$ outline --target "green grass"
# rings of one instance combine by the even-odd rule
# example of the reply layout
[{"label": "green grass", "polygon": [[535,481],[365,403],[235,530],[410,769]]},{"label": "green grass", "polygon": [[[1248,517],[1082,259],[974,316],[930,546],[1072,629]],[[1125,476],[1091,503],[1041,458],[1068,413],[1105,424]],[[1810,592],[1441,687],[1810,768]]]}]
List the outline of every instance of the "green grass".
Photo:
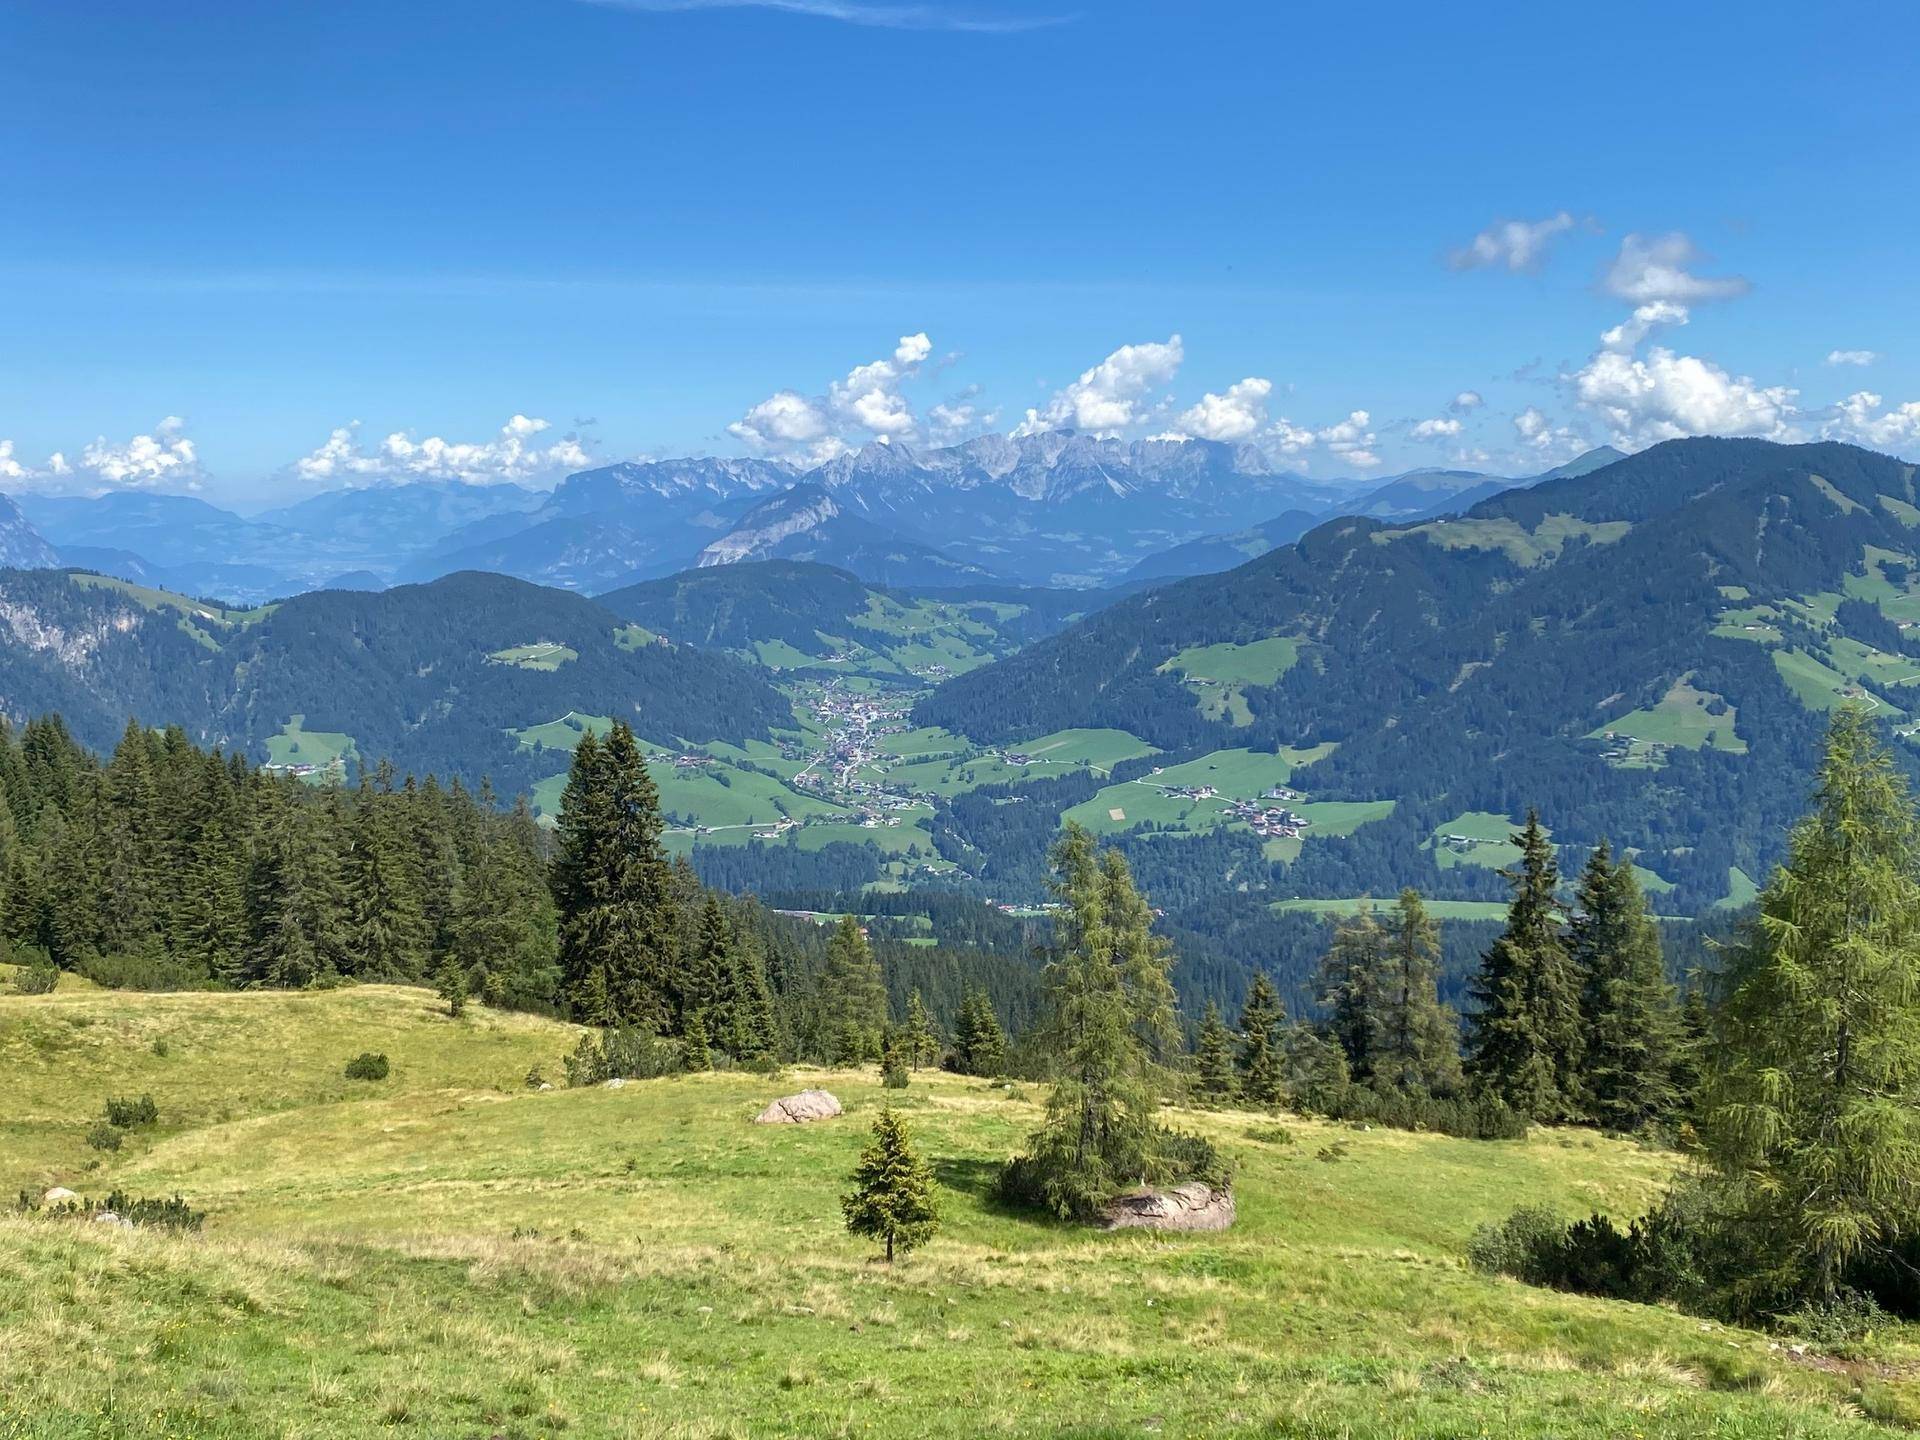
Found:
[{"label": "green grass", "polygon": [[[1471,866],[1497,870],[1511,865],[1519,852],[1508,839],[1524,827],[1507,817],[1489,812],[1466,812],[1436,828],[1424,846],[1432,852],[1437,866],[1442,869]],[[1442,841],[1445,836],[1458,836],[1471,843],[1467,849],[1451,849]]]},{"label": "green grass", "polygon": [[574,751],[584,733],[598,737],[606,735],[612,727],[612,718],[607,716],[584,715],[570,711],[565,715],[555,720],[507,732],[517,740],[521,749],[530,751],[538,747],[548,750]]},{"label": "green grass", "polygon": [[[889,783],[919,793],[950,797],[986,785],[1013,784],[1051,778],[1082,769],[1104,775],[1120,762],[1157,753],[1157,749],[1122,729],[1068,729],[996,750],[983,750],[941,729],[922,729],[880,738],[878,749],[903,759],[885,772]],[[1016,765],[1007,756],[1024,756],[1026,763]]]},{"label": "green grass", "polygon": [[[1284,749],[1278,754],[1242,749],[1222,750],[1122,783],[1105,787],[1092,798],[1063,812],[1062,821],[1072,820],[1099,834],[1118,834],[1149,824],[1178,832],[1201,833],[1227,825],[1226,810],[1230,801],[1256,799],[1271,788],[1288,784],[1295,770],[1331,752],[1331,744],[1308,750]],[[1363,824],[1392,812],[1393,800],[1354,802],[1310,802],[1293,806],[1314,823],[1309,834],[1346,835]],[[1198,789],[1211,786],[1219,793],[1211,798],[1170,795],[1170,788]]]},{"label": "green grass", "polygon": [[[1601,738],[1608,734],[1630,737],[1642,743],[1675,746],[1695,750],[1708,746],[1733,753],[1746,753],[1748,745],[1736,732],[1737,711],[1716,693],[1696,689],[1691,683],[1691,676],[1682,676],[1653,708],[1632,711],[1595,728],[1587,738]],[[1720,704],[1720,714],[1712,713],[1709,706]]]},{"label": "green grass", "polygon": [[626,651],[634,651],[657,642],[659,638],[655,633],[637,624],[630,623],[616,627],[613,632],[614,642],[617,648]]},{"label": "green grass", "polygon": [[317,767],[315,773],[304,778],[315,784],[344,780],[347,761],[358,758],[353,736],[340,732],[309,731],[304,728],[304,714],[292,715],[279,734],[267,738],[268,763],[281,766],[310,765]]},{"label": "green grass", "polygon": [[[1863,699],[1854,680],[1842,674],[1802,650],[1773,650],[1772,658],[1778,672],[1792,694],[1807,710],[1830,711],[1846,703]],[[1873,697],[1863,697],[1876,715],[1888,719],[1904,719],[1904,712]]]},{"label": "green grass", "polygon": [[[1301,912],[1340,916],[1353,915],[1370,906],[1384,912],[1393,902],[1393,896],[1383,897],[1354,897],[1325,899],[1303,898],[1272,902],[1269,908],[1278,913]],[[1439,899],[1425,899],[1423,903],[1429,914],[1438,920],[1505,920],[1509,908],[1504,902]]]},{"label": "green grass", "polygon": [[490,653],[487,658],[492,662],[529,670],[554,672],[565,664],[578,659],[578,651],[559,643],[542,641],[511,647]]},{"label": "green grass", "polygon": [[1728,894],[1716,903],[1716,908],[1733,909],[1743,909],[1759,897],[1759,886],[1740,866],[1729,867],[1728,878]]},{"label": "green grass", "polygon": [[1298,661],[1298,643],[1290,638],[1274,636],[1246,644],[1222,643],[1185,649],[1171,657],[1161,668],[1179,673],[1189,680],[1209,680],[1217,683],[1249,685],[1260,687],[1271,686]]},{"label": "green grass", "polygon": [[1530,567],[1556,560],[1569,539],[1583,538],[1596,545],[1613,543],[1624,537],[1632,526],[1626,521],[1587,522],[1566,514],[1548,514],[1531,532],[1512,519],[1446,519],[1412,527],[1377,531],[1371,538],[1379,545],[1418,537],[1444,549],[1502,550],[1515,565]]},{"label": "green grass", "polygon": [[1276,636],[1245,644],[1221,643],[1181,650],[1159,668],[1180,674],[1194,691],[1202,713],[1207,719],[1242,727],[1252,723],[1253,716],[1245,697],[1246,688],[1271,686],[1297,662],[1300,653],[1297,640]]},{"label": "green grass", "polygon": [[[1672,1156],[1574,1131],[1493,1144],[1231,1112],[1173,1114],[1233,1153],[1240,1220],[1230,1232],[1188,1236],[1104,1235],[1000,1209],[986,1193],[994,1170],[1038,1121],[1044,1092],[922,1072],[905,1092],[882,1092],[872,1072],[798,1072],[778,1082],[731,1073],[535,1095],[517,1087],[528,1057],[565,1048],[565,1028],[475,1012],[454,1023],[422,992],[375,990],[304,996],[43,998],[0,1010],[0,1044],[84,1002],[100,1026],[205,1025],[195,1089],[268,1087],[226,1119],[200,1112],[86,1174],[54,1166],[49,1178],[186,1196],[210,1212],[204,1234],[185,1237],[33,1219],[0,1218],[0,1437],[615,1436],[1079,1437],[1264,1435],[1346,1440],[1857,1437],[1883,1433],[1857,1416],[1912,1403],[1911,1346],[1896,1335],[1885,1364],[1852,1374],[1801,1364],[1767,1337],[1648,1307],[1566,1296],[1471,1272],[1462,1259],[1468,1234],[1525,1200],[1571,1215],[1638,1213],[1676,1167]],[[836,1200],[881,1104],[898,1105],[934,1167],[944,1227],[926,1249],[889,1268],[843,1229]],[[167,1065],[138,1047],[101,1045],[80,1054],[26,1052],[0,1097],[0,1123],[78,1096],[151,1088],[168,1114]],[[323,1052],[387,1047],[395,1079],[342,1096],[320,1075],[251,1077],[280,1067],[277,1044],[312,1030]],[[845,1118],[805,1127],[754,1127],[748,1120],[770,1095],[823,1083],[847,1105]],[[1315,1158],[1336,1139],[1345,1158]]]}]

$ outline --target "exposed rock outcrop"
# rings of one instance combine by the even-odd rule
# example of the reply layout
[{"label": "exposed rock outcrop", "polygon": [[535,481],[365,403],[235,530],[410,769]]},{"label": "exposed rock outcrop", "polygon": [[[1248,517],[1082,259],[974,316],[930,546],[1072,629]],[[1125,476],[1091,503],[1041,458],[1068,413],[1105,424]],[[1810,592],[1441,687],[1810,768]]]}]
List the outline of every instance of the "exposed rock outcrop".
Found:
[{"label": "exposed rock outcrop", "polygon": [[841,1105],[833,1095],[825,1090],[810,1089],[772,1101],[755,1119],[755,1124],[802,1124],[843,1114]]},{"label": "exposed rock outcrop", "polygon": [[1228,1229],[1235,1220],[1235,1202],[1230,1190],[1219,1190],[1200,1182],[1189,1182],[1164,1191],[1144,1191],[1118,1197],[1106,1206],[1104,1229],[1143,1228],[1172,1231],[1214,1231]]}]

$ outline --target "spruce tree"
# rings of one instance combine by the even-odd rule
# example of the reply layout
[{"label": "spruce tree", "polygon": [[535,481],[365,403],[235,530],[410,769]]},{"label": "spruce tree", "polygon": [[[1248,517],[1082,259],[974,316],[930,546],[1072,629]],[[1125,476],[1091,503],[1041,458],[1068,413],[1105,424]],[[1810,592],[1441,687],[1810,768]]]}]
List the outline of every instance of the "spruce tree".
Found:
[{"label": "spruce tree", "polygon": [[1475,1082],[1520,1114],[1539,1121],[1560,1121],[1577,1116],[1581,1045],[1578,980],[1561,939],[1556,858],[1535,814],[1530,809],[1524,831],[1512,839],[1521,852],[1518,868],[1504,872],[1513,890],[1505,931],[1486,952],[1471,991],[1478,1007],[1470,1019],[1468,1071]]},{"label": "spruce tree", "polygon": [[552,884],[558,911],[562,978],[577,1017],[592,1024],[625,1023],[661,1034],[671,1020],[669,986],[676,967],[677,920],[672,902],[670,869],[661,846],[662,821],[658,796],[633,733],[623,721],[616,721],[603,741],[582,735],[562,800]]},{"label": "spruce tree", "polygon": [[1194,1066],[1194,1087],[1200,1098],[1215,1104],[1230,1103],[1238,1094],[1239,1087],[1232,1037],[1224,1023],[1217,1002],[1210,1000],[1203,1015],[1197,1038]]},{"label": "spruce tree", "polygon": [[1580,1099],[1586,1118],[1607,1129],[1630,1131],[1669,1112],[1675,1101],[1673,1082],[1679,1041],[1673,988],[1666,979],[1658,932],[1647,910],[1629,858],[1616,859],[1604,839],[1583,869],[1566,947],[1581,981],[1580,1006],[1584,1041],[1580,1071]]},{"label": "spruce tree", "polygon": [[1906,781],[1865,713],[1849,705],[1834,714],[1809,816],[1792,833],[1788,858],[1759,896],[1757,913],[1728,955],[1707,1078],[1703,1126],[1710,1155],[1756,1225],[1754,1267],[1774,1288],[1831,1301],[1857,1258],[1881,1252],[1906,1234],[1920,1194],[1920,838]]},{"label": "spruce tree", "polygon": [[923,1065],[938,1062],[941,1046],[918,988],[910,993],[904,1025],[907,1049],[912,1070],[918,1071]]},{"label": "spruce tree", "polygon": [[969,990],[963,1000],[955,1035],[954,1062],[961,1073],[976,1076],[993,1076],[1001,1074],[1005,1067],[1008,1049],[1007,1037],[986,989],[977,987]]},{"label": "spruce tree", "polygon": [[702,1010],[691,1010],[684,1016],[681,1040],[684,1069],[692,1074],[713,1070],[712,1052],[707,1025]]},{"label": "spruce tree", "polygon": [[1282,1048],[1282,1030],[1286,1017],[1278,995],[1265,972],[1255,974],[1239,1019],[1241,1039],[1239,1062],[1242,1095],[1251,1105],[1270,1108],[1279,1105],[1286,1097]]},{"label": "spruce tree", "polygon": [[826,966],[820,978],[818,1001],[825,1021],[830,1061],[842,1065],[859,1065],[878,1059],[881,1040],[888,1021],[888,1003],[883,975],[863,929],[854,915],[842,916],[829,943]]},{"label": "spruce tree", "polygon": [[882,1241],[888,1263],[925,1243],[937,1231],[939,1219],[931,1170],[913,1147],[906,1124],[891,1108],[883,1110],[874,1124],[870,1143],[863,1149],[852,1177],[855,1189],[841,1199],[848,1232]]},{"label": "spruce tree", "polygon": [[1371,1039],[1372,1083],[1381,1089],[1417,1095],[1453,1096],[1462,1086],[1459,1027],[1455,1013],[1438,1000],[1437,985],[1440,951],[1439,932],[1416,889],[1403,890],[1385,925],[1385,967],[1376,990],[1377,1006]]},{"label": "spruce tree", "polygon": [[1383,1025],[1381,993],[1386,973],[1386,936],[1369,903],[1354,915],[1337,921],[1329,950],[1321,962],[1318,975],[1318,999],[1326,1011],[1325,1031],[1346,1055],[1349,1074],[1363,1084],[1372,1078],[1375,1043]]}]

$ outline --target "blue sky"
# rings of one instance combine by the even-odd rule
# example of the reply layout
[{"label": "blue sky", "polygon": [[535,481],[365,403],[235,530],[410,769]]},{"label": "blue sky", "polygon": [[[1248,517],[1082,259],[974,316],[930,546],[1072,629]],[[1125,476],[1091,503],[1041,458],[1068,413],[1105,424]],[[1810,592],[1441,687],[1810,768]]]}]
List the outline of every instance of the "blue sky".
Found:
[{"label": "blue sky", "polygon": [[1245,440],[1314,475],[1380,473],[1440,462],[1521,473],[1603,440],[1631,445],[1694,430],[1852,438],[1920,452],[1920,307],[1912,70],[1920,13],[1903,6],[1627,5],[1596,7],[785,0],[780,4],[526,0],[298,4],[13,0],[1,12],[0,487],[196,489],[223,502],[265,504],[386,474],[546,480],[585,461],[699,452],[816,456],[884,434],[917,442],[1048,423]]}]

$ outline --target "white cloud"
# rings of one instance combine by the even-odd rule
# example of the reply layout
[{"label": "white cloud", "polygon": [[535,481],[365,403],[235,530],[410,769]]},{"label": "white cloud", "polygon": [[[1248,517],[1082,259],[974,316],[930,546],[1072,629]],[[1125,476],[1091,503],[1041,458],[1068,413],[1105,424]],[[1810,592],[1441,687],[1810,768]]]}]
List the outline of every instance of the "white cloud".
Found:
[{"label": "white cloud", "polygon": [[1846,440],[1875,449],[1911,456],[1920,445],[1920,401],[1909,402],[1883,411],[1883,396],[1864,389],[1849,396],[1835,407],[1835,414],[1822,425],[1822,438]]},{"label": "white cloud", "polygon": [[1872,365],[1881,358],[1877,352],[1865,349],[1835,349],[1830,351],[1826,357],[1825,362],[1828,366],[1847,366],[1864,367]]},{"label": "white cloud", "polygon": [[590,466],[593,456],[577,438],[569,434],[545,446],[529,443],[552,427],[549,421],[515,414],[502,426],[495,440],[480,442],[454,442],[435,435],[419,441],[403,430],[390,433],[375,450],[362,449],[357,442],[358,421],[333,429],[326,442],[293,464],[298,477],[316,483],[368,484],[380,480],[456,480],[480,484],[538,481]]},{"label": "white cloud", "polygon": [[964,12],[933,4],[877,4],[851,0],[586,0],[602,7],[652,13],[665,13],[736,9],[762,9],[862,26],[892,29],[949,31],[988,35],[1017,34],[1067,23],[1065,15],[1002,15]]},{"label": "white cloud", "polygon": [[1484,398],[1479,392],[1472,390],[1463,390],[1456,395],[1448,408],[1455,413],[1465,413],[1480,408],[1484,403]]},{"label": "white cloud", "polygon": [[167,416],[148,433],[138,434],[123,442],[113,442],[102,436],[86,444],[75,461],[62,452],[54,452],[38,468],[19,459],[13,440],[0,441],[0,480],[48,493],[98,495],[117,490],[190,491],[199,490],[206,479],[194,441],[185,434],[185,422],[177,416]]},{"label": "white cloud", "polygon": [[983,410],[972,401],[979,391],[976,387],[949,401],[937,403],[927,411],[927,437],[932,444],[942,446],[955,444],[974,437],[993,427],[998,418],[997,410]]},{"label": "white cloud", "polygon": [[1450,253],[1448,262],[1456,269],[1491,267],[1518,273],[1537,269],[1557,237],[1573,229],[1576,222],[1571,214],[1563,210],[1538,221],[1499,220]]},{"label": "white cloud", "polygon": [[1311,428],[1298,426],[1282,416],[1269,428],[1264,438],[1271,448],[1286,456],[1296,456],[1312,448],[1317,442],[1317,435]]},{"label": "white cloud", "polygon": [[1414,439],[1424,441],[1435,441],[1449,439],[1460,435],[1464,427],[1462,421],[1456,418],[1432,418],[1420,421],[1412,427],[1411,435]]},{"label": "white cloud", "polygon": [[1703,434],[1753,436],[1785,441],[1801,438],[1792,422],[1797,413],[1797,392],[1789,387],[1760,385],[1747,376],[1734,376],[1711,361],[1654,345],[1643,358],[1623,349],[1602,348],[1571,378],[1578,401],[1606,419],[1616,443],[1633,449],[1663,440]]},{"label": "white cloud", "polygon": [[1373,468],[1381,463],[1373,448],[1377,439],[1371,428],[1371,417],[1369,411],[1356,409],[1344,420],[1315,432],[1315,440],[1349,465],[1362,469]]},{"label": "white cloud", "polygon": [[1687,307],[1668,301],[1653,301],[1639,305],[1628,319],[1604,332],[1601,337],[1601,344],[1606,349],[1627,352],[1633,351],[1658,327],[1668,325],[1684,325],[1690,322],[1690,313]]},{"label": "white cloud", "polygon": [[775,392],[727,427],[730,434],[757,453],[776,455],[808,464],[820,464],[851,448],[845,436],[854,431],[885,439],[912,439],[918,432],[918,422],[899,386],[918,374],[932,352],[932,342],[924,332],[900,337],[891,357],[856,366],[843,378],[830,383],[825,396],[810,397],[790,389]]},{"label": "white cloud", "polygon": [[1150,390],[1171,380],[1183,361],[1183,342],[1177,333],[1166,342],[1123,345],[1058,393],[1041,410],[1029,409],[1023,422],[1013,432],[1020,436],[1066,427],[1104,435],[1122,431],[1146,417],[1142,402]]},{"label": "white cloud", "polygon": [[1179,423],[1185,431],[1204,439],[1227,442],[1244,440],[1255,433],[1266,420],[1265,401],[1273,389],[1272,381],[1258,377],[1248,377],[1230,386],[1224,395],[1209,392],[1179,417]]},{"label": "white cloud", "polygon": [[1585,448],[1585,441],[1570,427],[1556,424],[1536,406],[1529,406],[1511,420],[1520,443],[1541,458],[1576,454]]},{"label": "white cloud", "polygon": [[1715,278],[1696,276],[1690,268],[1704,258],[1685,233],[1676,232],[1650,237],[1630,233],[1623,240],[1620,251],[1603,276],[1603,284],[1609,294],[1638,305],[1662,302],[1684,305],[1734,298],[1746,294],[1752,286],[1745,278],[1737,276]]}]

